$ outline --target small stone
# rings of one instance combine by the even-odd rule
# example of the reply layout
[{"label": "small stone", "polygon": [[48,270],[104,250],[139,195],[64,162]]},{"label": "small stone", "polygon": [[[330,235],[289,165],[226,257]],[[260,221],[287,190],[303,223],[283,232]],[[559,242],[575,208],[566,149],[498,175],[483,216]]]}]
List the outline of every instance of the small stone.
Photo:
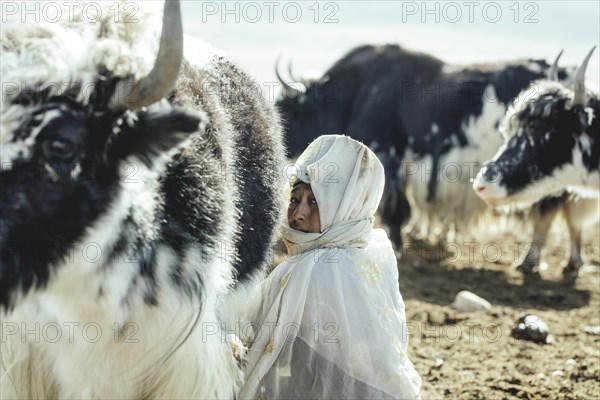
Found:
[{"label": "small stone", "polygon": [[435,358],[434,367],[435,368],[439,368],[444,364],[444,360],[440,358]]},{"label": "small stone", "polygon": [[547,376],[543,373],[541,372],[537,374],[537,378],[541,379],[545,379],[546,377]]},{"label": "small stone", "polygon": [[491,304],[486,300],[469,291],[460,291],[456,296],[454,302],[454,306],[456,310],[462,312],[483,311],[487,311],[491,308]]},{"label": "small stone", "polygon": [[568,359],[566,362],[568,371],[569,370],[572,370],[575,366],[576,365],[576,361],[573,359]]},{"label": "small stone", "polygon": [[556,370],[552,372],[552,376],[557,377],[561,377],[565,375],[563,371],[561,370]]},{"label": "small stone", "polygon": [[549,344],[554,342],[553,336],[549,334],[549,328],[545,322],[535,315],[528,315],[526,314],[519,319],[516,326],[512,331],[512,336],[517,339],[532,341],[538,343]]},{"label": "small stone", "polygon": [[587,333],[591,335],[600,335],[600,326],[586,326],[584,329],[586,333]]}]

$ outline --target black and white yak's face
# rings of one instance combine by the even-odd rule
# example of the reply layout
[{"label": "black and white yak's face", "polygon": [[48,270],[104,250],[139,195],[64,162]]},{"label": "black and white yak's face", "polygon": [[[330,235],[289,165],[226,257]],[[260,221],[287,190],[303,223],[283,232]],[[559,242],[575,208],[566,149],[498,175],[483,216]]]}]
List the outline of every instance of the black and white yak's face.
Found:
[{"label": "black and white yak's face", "polygon": [[[152,191],[143,189],[151,182],[157,182],[163,167],[173,154],[192,132],[198,131],[200,119],[197,113],[170,104],[164,97],[171,91],[179,70],[181,49],[182,38],[181,26],[167,29],[172,35],[163,35],[160,46],[166,55],[167,63],[156,61],[150,74],[143,78],[131,78],[136,72],[134,57],[119,59],[127,47],[106,39],[81,36],[70,38],[66,31],[53,31],[53,27],[24,30],[3,29],[2,40],[3,78],[0,117],[0,245],[2,249],[0,271],[0,308],[13,308],[28,291],[44,287],[65,261],[76,244],[84,240],[103,247],[102,236],[117,235],[117,232],[101,232],[99,218],[114,219],[103,223],[114,230],[119,223],[118,215],[136,215],[142,219],[144,212],[137,210],[131,213],[131,196],[152,196]],[[151,82],[154,74],[169,78],[170,82],[159,87]],[[148,198],[148,208],[160,201]],[[174,50],[164,48],[163,43],[170,43]],[[168,2],[170,7],[179,6],[174,2]]]},{"label": "black and white yak's face", "polygon": [[600,126],[598,120],[600,104],[596,95],[587,96],[588,100],[579,104],[574,104],[574,91],[561,83],[545,80],[536,82],[519,96],[508,112],[501,126],[506,141],[494,157],[480,171],[473,185],[475,192],[484,200],[493,205],[502,205],[512,203],[529,205],[548,195],[561,192],[566,189],[575,191],[586,196],[597,196],[600,185],[599,166]]},{"label": "black and white yak's face", "polygon": [[39,286],[44,286],[52,273],[52,267],[66,257],[76,242],[84,236],[99,218],[112,207],[127,207],[127,204],[115,204],[124,186],[129,183],[129,191],[141,177],[161,167],[168,158],[170,150],[175,148],[187,138],[189,133],[198,130],[199,118],[185,110],[172,107],[165,101],[142,112],[114,111],[97,104],[83,105],[67,97],[43,98],[37,103],[26,94],[15,98],[2,115],[2,126],[0,214],[0,244],[2,248],[2,269],[0,275],[0,306],[9,307],[14,296]]}]

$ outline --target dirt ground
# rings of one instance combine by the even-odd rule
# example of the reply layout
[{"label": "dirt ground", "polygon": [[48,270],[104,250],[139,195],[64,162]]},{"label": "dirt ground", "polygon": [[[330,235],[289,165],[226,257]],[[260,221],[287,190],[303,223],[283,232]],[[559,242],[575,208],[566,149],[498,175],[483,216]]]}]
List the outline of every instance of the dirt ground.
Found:
[{"label": "dirt ground", "polygon": [[[561,271],[570,247],[565,224],[560,220],[554,223],[549,240],[541,256],[549,264],[538,279],[524,279],[522,274],[510,267],[528,237],[526,229],[514,229],[507,233],[458,239],[455,243],[435,246],[425,242],[407,239],[399,262],[400,289],[405,301],[410,335],[410,356],[423,380],[422,399],[600,399],[600,336],[585,332],[587,326],[600,326],[600,227],[596,225],[584,232],[583,256],[586,264],[576,279],[564,280]],[[542,344],[514,339],[510,333],[522,313],[533,313],[545,321],[555,339],[555,344]],[[490,312],[459,313],[452,306],[455,295],[462,290],[470,290],[493,304]]]}]

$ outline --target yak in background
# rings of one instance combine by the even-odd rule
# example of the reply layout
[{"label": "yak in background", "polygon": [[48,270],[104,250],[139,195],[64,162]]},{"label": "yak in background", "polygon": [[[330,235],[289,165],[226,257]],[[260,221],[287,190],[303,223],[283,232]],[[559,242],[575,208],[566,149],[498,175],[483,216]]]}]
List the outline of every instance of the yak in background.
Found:
[{"label": "yak in background", "polygon": [[[600,195],[600,127],[599,123],[600,103],[597,92],[587,89],[585,83],[585,72],[594,47],[577,70],[573,84],[558,81],[556,77],[536,81],[534,86],[523,91],[512,104],[501,126],[505,142],[494,157],[479,171],[473,187],[478,196],[492,205],[516,203],[527,205],[534,203],[544,196],[551,196],[564,191],[574,193],[581,209],[588,206],[589,210],[579,210],[577,214],[586,216],[596,214],[588,223],[597,221],[600,210],[597,202]],[[581,232],[571,218],[566,218],[571,237],[572,249],[581,245]],[[563,271],[567,274],[576,273],[581,265],[581,260],[571,260]]]},{"label": "yak in background", "polygon": [[[427,54],[406,50],[396,45],[368,46],[355,48],[329,68],[320,79],[292,84],[285,81],[277,71],[278,78],[285,87],[284,96],[277,102],[283,117],[289,156],[295,157],[317,136],[324,133],[339,133],[346,134],[370,146],[382,160],[386,170],[386,186],[380,208],[381,222],[389,228],[391,238],[399,249],[402,245],[400,229],[408,220],[413,210],[413,226],[430,236],[441,226],[443,235],[472,226],[486,213],[488,207],[472,192],[471,183],[484,161],[494,155],[504,140],[497,129],[509,106],[519,93],[537,79],[553,75],[565,80],[567,72],[542,60],[524,60],[460,66],[448,64]],[[518,267],[529,273],[539,262],[539,255],[554,217],[562,210],[573,228],[572,234],[580,236],[583,224],[598,205],[592,200],[575,201],[566,195],[544,199],[529,212],[534,222],[533,244]],[[574,242],[569,263],[581,263],[579,242]]]}]

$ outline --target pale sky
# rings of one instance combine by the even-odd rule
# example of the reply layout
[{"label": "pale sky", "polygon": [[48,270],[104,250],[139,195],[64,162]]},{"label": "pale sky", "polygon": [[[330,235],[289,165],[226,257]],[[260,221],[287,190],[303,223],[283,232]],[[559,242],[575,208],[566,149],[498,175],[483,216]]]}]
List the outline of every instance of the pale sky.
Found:
[{"label": "pale sky", "polygon": [[[325,70],[351,49],[359,45],[395,43],[410,49],[429,53],[449,63],[467,63],[529,58],[542,58],[552,61],[561,49],[565,50],[561,62],[562,66],[578,66],[592,46],[600,44],[600,1],[393,1],[315,1],[221,1],[181,0],[185,32],[203,39],[234,60],[261,84],[275,82],[274,65],[278,56],[283,55],[282,68],[287,70],[287,62],[292,59],[296,74]],[[2,21],[18,18],[23,10],[51,5],[86,4],[84,0],[60,0],[22,1],[0,0],[2,7]],[[598,85],[600,49],[596,49],[587,71],[587,80]],[[153,0],[148,2],[162,9],[162,1]],[[137,0],[118,0],[130,6]],[[114,4],[117,0],[101,0],[103,4]],[[17,10],[18,14],[6,16],[8,10]]]},{"label": "pale sky", "polygon": [[[185,32],[202,38],[235,60],[261,83],[275,81],[274,67],[277,56],[283,54],[283,69],[287,69],[287,59],[293,59],[294,71],[324,70],[355,46],[366,44],[396,43],[411,49],[427,52],[450,63],[481,62],[522,58],[543,58],[552,61],[561,49],[565,49],[560,65],[579,65],[589,50],[600,42],[600,1],[457,1],[453,2],[391,1],[272,1],[228,2],[187,0],[182,3]],[[588,66],[587,79],[599,83],[599,50],[597,49]]]}]

